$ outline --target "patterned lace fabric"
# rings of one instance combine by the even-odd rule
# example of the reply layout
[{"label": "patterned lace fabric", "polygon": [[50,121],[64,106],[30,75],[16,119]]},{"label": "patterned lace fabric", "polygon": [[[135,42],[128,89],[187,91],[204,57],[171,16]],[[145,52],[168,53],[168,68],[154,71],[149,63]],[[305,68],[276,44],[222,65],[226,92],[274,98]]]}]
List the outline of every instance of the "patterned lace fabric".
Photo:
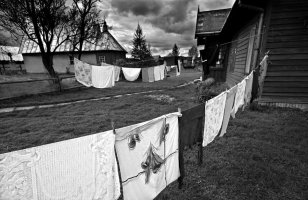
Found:
[{"label": "patterned lace fabric", "polygon": [[74,59],[74,67],[76,80],[87,87],[93,86],[92,85],[92,66],[79,60],[75,58]]},{"label": "patterned lace fabric", "polygon": [[77,200],[97,199],[102,200],[117,199],[120,194],[120,186],[114,149],[115,137],[111,131],[55,143],[36,147],[0,155],[0,199],[11,200],[33,200],[37,199],[44,200]]},{"label": "patterned lace fabric", "polygon": [[223,92],[218,96],[208,101],[205,105],[205,119],[204,128],[203,141],[202,145],[205,146],[212,142],[219,132],[222,125],[224,114],[225,105],[227,96],[226,92]]}]

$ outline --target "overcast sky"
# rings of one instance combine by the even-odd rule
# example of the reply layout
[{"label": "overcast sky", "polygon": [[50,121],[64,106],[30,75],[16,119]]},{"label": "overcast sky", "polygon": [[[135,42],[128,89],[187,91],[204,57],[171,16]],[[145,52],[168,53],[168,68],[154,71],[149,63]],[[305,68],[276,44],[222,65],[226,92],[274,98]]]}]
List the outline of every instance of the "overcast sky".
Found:
[{"label": "overcast sky", "polygon": [[200,11],[228,8],[232,7],[234,0],[103,0],[99,7],[100,7],[102,16],[106,15],[106,20],[109,26],[113,26],[111,32],[126,49],[130,53],[132,46],[131,42],[138,23],[140,24],[146,37],[147,42],[150,43],[153,55],[158,55],[165,56],[170,52],[175,42],[181,49],[181,54],[186,55],[189,48],[196,43],[194,36],[198,4],[200,7]]}]

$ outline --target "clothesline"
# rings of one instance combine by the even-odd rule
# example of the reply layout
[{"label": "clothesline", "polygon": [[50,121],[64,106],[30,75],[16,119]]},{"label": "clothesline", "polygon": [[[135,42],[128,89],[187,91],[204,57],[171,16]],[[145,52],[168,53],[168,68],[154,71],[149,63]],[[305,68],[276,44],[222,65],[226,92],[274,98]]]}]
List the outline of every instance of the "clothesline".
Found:
[{"label": "clothesline", "polygon": [[[120,195],[120,185],[119,172],[121,177],[124,199],[144,200],[154,198],[171,183],[184,175],[183,149],[184,145],[192,145],[201,141],[204,148],[218,136],[220,131],[220,138],[225,134],[222,127],[227,127],[230,115],[234,117],[240,107],[245,108],[250,102],[254,70],[250,74],[228,92],[223,92],[200,106],[204,108],[203,116],[194,111],[190,113],[198,115],[193,117],[187,114],[187,110],[179,112],[170,113],[148,121],[126,127],[115,129],[114,120],[111,120],[111,130],[100,133],[17,151],[1,154],[0,177],[5,177],[0,180],[0,199],[29,199],[28,197],[36,199],[73,199],[77,198],[83,200],[89,197],[112,200],[117,199]],[[133,138],[133,142],[121,138],[130,138],[132,133],[139,136]],[[190,127],[184,131],[183,127],[188,123]],[[204,122],[204,127],[200,126],[200,122]],[[201,137],[198,133],[204,129]],[[188,135],[189,141],[183,141]],[[198,106],[192,109],[200,110]],[[21,185],[19,180],[24,180]],[[22,186],[23,191],[19,192]],[[120,169],[118,172],[118,164]]]}]

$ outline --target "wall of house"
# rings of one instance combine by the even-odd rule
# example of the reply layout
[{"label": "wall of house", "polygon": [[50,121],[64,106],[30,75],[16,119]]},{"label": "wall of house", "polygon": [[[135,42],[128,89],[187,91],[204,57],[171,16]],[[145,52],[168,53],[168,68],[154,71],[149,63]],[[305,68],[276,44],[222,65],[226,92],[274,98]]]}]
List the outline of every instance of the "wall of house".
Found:
[{"label": "wall of house", "polygon": [[267,72],[264,84],[262,97],[260,101],[267,102],[273,102],[308,104],[308,0],[272,0],[270,6],[271,12],[266,26],[269,27],[266,38],[264,38],[265,42],[263,52],[269,51],[269,57],[270,61]]},{"label": "wall of house", "polygon": [[[28,73],[47,73],[46,69],[44,68],[40,54],[25,54],[23,55],[24,59],[24,64],[25,68]],[[119,58],[125,58],[125,53],[123,52],[117,54],[111,53],[100,53],[94,52],[92,53],[86,53],[82,54],[81,60],[87,63],[94,65],[98,65],[98,55],[105,55],[107,62],[111,64],[111,60]],[[61,53],[63,54],[58,54],[54,55],[54,68],[56,72],[61,73],[66,73],[68,69],[72,74],[74,71],[74,65],[70,63],[69,54],[65,54]]]},{"label": "wall of house", "polygon": [[232,86],[238,83],[248,74],[252,67],[250,65],[248,71],[245,70],[248,63],[247,62],[251,63],[251,59],[253,56],[253,51],[250,50],[254,48],[253,47],[255,38],[257,32],[257,28],[259,16],[257,16],[251,20],[236,33],[232,39],[230,43],[224,44],[228,46],[227,60],[226,59],[225,65],[227,65],[226,70],[227,68],[226,82],[231,86]]}]

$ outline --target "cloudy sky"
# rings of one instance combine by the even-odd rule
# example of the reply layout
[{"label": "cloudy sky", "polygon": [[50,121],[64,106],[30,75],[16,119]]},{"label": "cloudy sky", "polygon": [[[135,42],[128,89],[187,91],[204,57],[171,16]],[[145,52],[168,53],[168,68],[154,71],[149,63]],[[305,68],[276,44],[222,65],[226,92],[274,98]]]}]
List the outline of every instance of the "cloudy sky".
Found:
[{"label": "cloudy sky", "polygon": [[129,53],[133,45],[131,42],[138,23],[140,24],[146,37],[147,42],[150,43],[153,55],[158,55],[165,56],[170,52],[175,42],[181,49],[181,55],[187,55],[188,49],[197,42],[194,38],[195,27],[198,4],[200,7],[200,11],[228,8],[232,7],[234,0],[103,0],[99,6],[103,17],[104,15],[109,26],[113,26],[111,32],[126,49]]}]

